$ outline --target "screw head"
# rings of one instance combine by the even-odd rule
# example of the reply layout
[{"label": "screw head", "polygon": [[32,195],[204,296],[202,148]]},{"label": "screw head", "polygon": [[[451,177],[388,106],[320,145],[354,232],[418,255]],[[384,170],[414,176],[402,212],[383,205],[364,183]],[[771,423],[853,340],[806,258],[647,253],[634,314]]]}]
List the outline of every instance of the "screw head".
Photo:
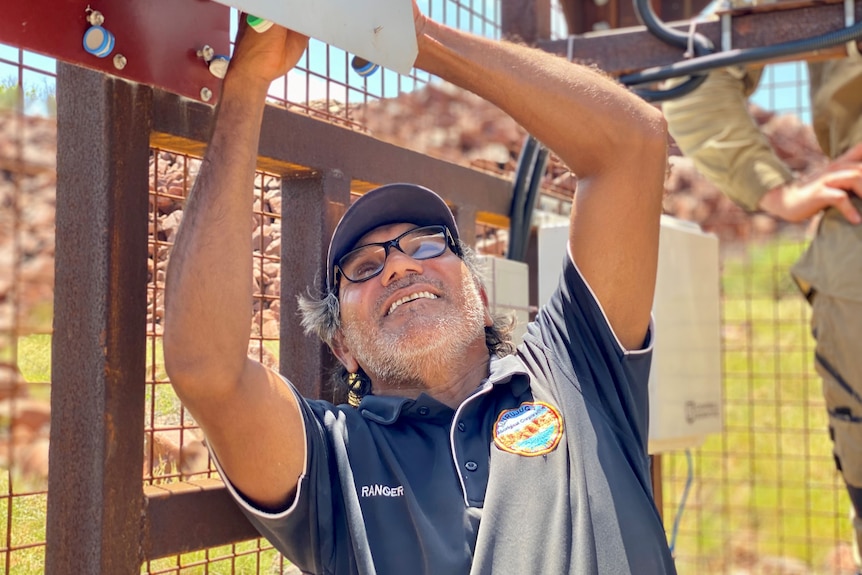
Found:
[{"label": "screw head", "polygon": [[208,45],[204,45],[202,48],[197,51],[197,57],[202,58],[205,62],[209,62],[214,56],[214,51],[212,47]]},{"label": "screw head", "polygon": [[123,70],[127,63],[126,57],[118,53],[113,57],[113,63],[114,67],[118,70]]},{"label": "screw head", "polygon": [[210,101],[213,95],[211,90],[207,87],[203,87],[200,91],[200,96],[203,101],[206,102]]},{"label": "screw head", "polygon": [[104,17],[102,13],[95,10],[93,10],[88,13],[87,20],[92,26],[101,26],[104,22]]}]

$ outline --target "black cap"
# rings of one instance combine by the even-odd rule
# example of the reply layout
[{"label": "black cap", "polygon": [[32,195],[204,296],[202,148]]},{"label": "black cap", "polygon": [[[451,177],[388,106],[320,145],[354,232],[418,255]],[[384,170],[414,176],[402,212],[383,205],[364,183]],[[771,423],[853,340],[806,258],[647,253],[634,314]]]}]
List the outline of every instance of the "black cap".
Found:
[{"label": "black cap", "polygon": [[456,241],[460,237],[453,214],[443,199],[430,189],[415,184],[403,183],[392,183],[373,189],[356,200],[347,210],[337,225],[329,245],[326,275],[326,285],[329,292],[334,292],[334,267],[340,258],[352,249],[360,238],[370,231],[380,226],[398,223],[411,223],[418,226],[437,225],[445,225],[450,231]]}]

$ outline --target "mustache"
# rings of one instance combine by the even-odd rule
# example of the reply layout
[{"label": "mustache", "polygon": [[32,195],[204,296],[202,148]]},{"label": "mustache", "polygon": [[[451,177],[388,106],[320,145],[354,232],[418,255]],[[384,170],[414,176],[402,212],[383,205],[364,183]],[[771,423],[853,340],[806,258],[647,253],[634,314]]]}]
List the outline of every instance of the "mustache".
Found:
[{"label": "mustache", "polygon": [[376,306],[378,309],[383,306],[385,301],[389,298],[397,291],[411,286],[412,285],[420,283],[428,284],[434,287],[437,292],[442,295],[446,294],[446,290],[444,285],[441,281],[429,278],[422,275],[412,274],[397,280],[391,284],[387,286],[376,302]]}]

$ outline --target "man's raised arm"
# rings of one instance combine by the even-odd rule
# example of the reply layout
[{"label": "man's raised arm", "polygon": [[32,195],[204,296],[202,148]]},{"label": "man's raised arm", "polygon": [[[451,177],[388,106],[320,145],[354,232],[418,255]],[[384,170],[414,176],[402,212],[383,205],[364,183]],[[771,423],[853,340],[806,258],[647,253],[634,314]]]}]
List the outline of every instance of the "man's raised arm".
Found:
[{"label": "man's raised arm", "polygon": [[186,206],[182,222],[172,252],[166,280],[166,306],[164,340],[165,368],[180,398],[203,429],[225,472],[237,488],[259,505],[281,506],[291,497],[306,457],[303,426],[295,401],[289,389],[271,371],[247,357],[252,311],[252,196],[259,137],[266,94],[272,80],[286,73],[300,59],[308,39],[279,27],[260,35],[242,27],[234,56],[224,81],[214,129],[197,179]]},{"label": "man's raised arm", "polygon": [[622,344],[631,350],[642,345],[650,317],[656,272],[659,223],[666,162],[666,128],[660,112],[599,71],[571,63],[544,52],[509,43],[484,39],[444,27],[419,14],[415,9],[420,50],[416,66],[475,93],[498,106],[560,157],[578,177],[578,188],[571,217],[570,248],[574,260],[597,296]]}]

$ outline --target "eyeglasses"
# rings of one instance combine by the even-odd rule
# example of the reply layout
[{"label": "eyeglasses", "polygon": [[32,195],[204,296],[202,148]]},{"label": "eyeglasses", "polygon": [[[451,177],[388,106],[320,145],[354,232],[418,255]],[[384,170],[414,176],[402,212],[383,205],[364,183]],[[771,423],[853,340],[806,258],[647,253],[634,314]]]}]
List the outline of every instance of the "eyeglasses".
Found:
[{"label": "eyeglasses", "polygon": [[460,249],[446,226],[436,225],[414,228],[389,241],[363,245],[349,252],[340,258],[335,267],[335,288],[337,293],[339,282],[339,273],[352,282],[356,283],[366,281],[380,274],[383,270],[391,248],[395,248],[415,260],[425,260],[438,257],[449,247],[455,255],[461,256]]}]

